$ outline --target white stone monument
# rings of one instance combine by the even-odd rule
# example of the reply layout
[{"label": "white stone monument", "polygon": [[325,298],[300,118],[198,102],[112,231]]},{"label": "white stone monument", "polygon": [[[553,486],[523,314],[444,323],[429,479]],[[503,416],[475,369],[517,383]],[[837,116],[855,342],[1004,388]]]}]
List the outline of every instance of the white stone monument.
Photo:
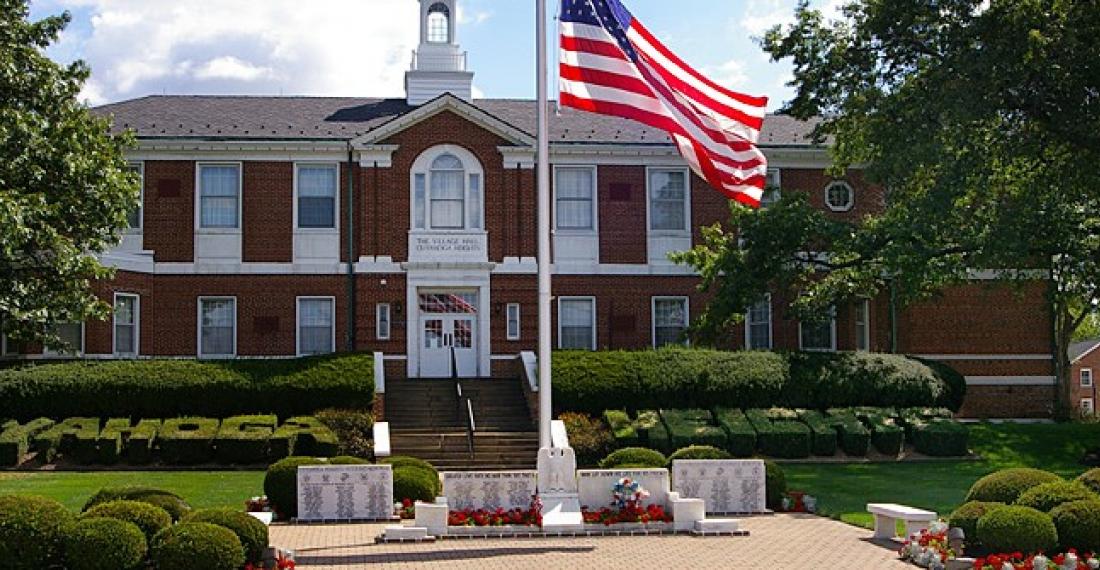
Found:
[{"label": "white stone monument", "polygon": [[393,480],[391,465],[324,465],[297,467],[298,522],[372,521],[393,519]]},{"label": "white stone monument", "polygon": [[649,497],[641,500],[640,504],[646,506],[654,504],[664,507],[668,506],[669,482],[669,471],[663,468],[647,469],[578,470],[577,477],[581,505],[593,510],[610,505],[612,501],[612,490],[622,478],[629,478],[637,482],[649,493]]},{"label": "white stone monument", "polygon": [[579,501],[575,454],[572,448],[548,448],[539,449],[538,460],[538,493],[543,505],[543,531],[548,532],[570,532],[583,531],[584,525]]},{"label": "white stone monument", "polygon": [[749,514],[766,512],[766,469],[763,460],[675,460],[672,466],[672,490],[678,492],[682,498],[699,498],[705,501],[707,514]]},{"label": "white stone monument", "polygon": [[447,498],[450,507],[455,510],[482,509],[494,510],[501,508],[508,510],[519,509],[526,510],[530,507],[533,497],[537,491],[537,471],[495,471],[493,472],[442,472],[443,486],[443,496]]}]

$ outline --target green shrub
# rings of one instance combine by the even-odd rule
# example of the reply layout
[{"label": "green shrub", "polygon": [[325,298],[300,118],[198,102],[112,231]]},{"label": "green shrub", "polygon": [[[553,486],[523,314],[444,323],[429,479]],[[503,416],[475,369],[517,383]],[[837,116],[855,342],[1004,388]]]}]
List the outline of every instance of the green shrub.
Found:
[{"label": "green shrub", "polygon": [[274,413],[280,417],[307,414],[329,407],[371,408],[375,393],[372,356],[368,354],[336,354],[309,358],[265,360],[133,360],[32,363],[0,371],[0,416],[24,420],[40,416],[60,418],[81,416],[166,418],[192,415],[222,418],[247,413]]},{"label": "green shrub", "polygon": [[905,437],[911,441],[915,436],[914,430],[919,427],[938,419],[953,419],[953,414],[950,409],[931,407],[912,407],[899,409],[897,415],[899,421],[901,425],[905,430]]},{"label": "green shrub", "polygon": [[671,449],[677,449],[692,445],[702,445],[723,448],[727,445],[726,432],[715,424],[710,411],[701,409],[685,409],[679,410],[663,409],[659,412],[669,433]]},{"label": "green shrub", "polygon": [[768,508],[774,511],[779,510],[782,506],[782,500],[787,492],[787,486],[785,474],[780,466],[772,461],[765,461],[766,475],[766,504]]},{"label": "green shrub", "polygon": [[315,417],[303,417],[292,417],[276,430],[269,441],[271,457],[276,459],[288,456],[299,456],[332,457],[338,455],[340,450],[340,444],[334,432]]},{"label": "green shrub", "polygon": [[949,527],[960,528],[964,531],[966,542],[971,547],[980,546],[977,533],[977,525],[980,518],[993,509],[1005,507],[1005,503],[993,502],[970,501],[957,508],[948,518]]},{"label": "green shrub", "polygon": [[899,426],[894,418],[896,413],[893,409],[885,408],[861,407],[850,410],[854,415],[870,429],[870,442],[878,452],[895,458],[902,452],[905,439],[904,430]]},{"label": "green shrub", "polygon": [[178,495],[169,491],[155,488],[138,486],[123,486],[121,487],[105,487],[88,499],[82,510],[86,512],[100,504],[120,500],[129,500],[147,503],[161,508],[167,512],[173,521],[178,521],[190,510],[190,506]]},{"label": "green shrub", "polygon": [[926,455],[938,457],[959,456],[967,455],[969,451],[969,429],[964,425],[954,420],[944,419],[934,419],[924,423],[915,423],[912,428],[912,440],[915,450]]},{"label": "green shrub", "polygon": [[1065,549],[1074,548],[1082,552],[1097,552],[1100,548],[1100,499],[1077,501],[1064,503],[1054,508],[1050,514],[1057,530],[1061,547]]},{"label": "green shrub", "polygon": [[99,517],[82,519],[75,524],[65,538],[66,567],[70,570],[137,570],[144,567],[144,562],[147,551],[147,540],[138,526],[130,522],[113,518]]},{"label": "green shrub", "polygon": [[292,456],[278,461],[268,467],[264,480],[264,491],[279,519],[291,519],[297,517],[297,470],[298,466],[323,465],[323,461],[317,458]]},{"label": "green shrub", "polygon": [[828,419],[837,429],[839,446],[847,455],[855,457],[862,457],[867,455],[871,442],[871,433],[863,424],[855,413],[850,409],[829,409],[828,414]]},{"label": "green shrub", "polygon": [[727,450],[736,457],[750,457],[755,453],[757,436],[755,429],[740,409],[719,407],[715,409],[714,414],[719,425],[725,430],[727,438]]},{"label": "green shrub", "polygon": [[400,466],[393,469],[394,500],[398,502],[406,500],[430,502],[434,502],[440,491],[441,485],[437,475],[433,472],[416,466]]},{"label": "green shrub", "polygon": [[140,420],[137,425],[133,427],[129,418],[114,418],[107,421],[98,438],[98,462],[102,464],[113,464],[124,458],[130,464],[144,464],[150,462],[153,457],[155,439],[161,427],[161,420],[149,419]]},{"label": "green shrub", "polygon": [[1026,490],[1041,484],[1061,480],[1059,476],[1049,472],[1030,468],[1014,468],[998,471],[983,477],[973,484],[966,497],[966,501],[999,502],[1012,505]]},{"label": "green shrub", "polygon": [[184,519],[184,523],[209,523],[224,527],[236,534],[244,549],[246,562],[261,563],[263,555],[269,544],[269,535],[268,526],[246,513],[226,508],[196,510]]},{"label": "green shrub", "polygon": [[1096,493],[1100,494],[1100,468],[1094,468],[1080,475],[1076,480],[1088,487]]},{"label": "green shrub", "polygon": [[164,530],[157,534],[150,546],[150,557],[157,570],[192,570],[198,568],[205,570],[237,570],[244,565],[246,561],[243,547],[237,536],[228,529],[214,524],[198,522],[180,524]]},{"label": "green shrub", "polygon": [[812,410],[800,410],[797,417],[809,427],[811,434],[811,445],[813,455],[824,456],[832,456],[836,454],[838,436],[836,427],[819,412]]},{"label": "green shrub", "polygon": [[350,409],[327,409],[316,412],[315,417],[334,432],[339,443],[338,454],[363,458],[373,458],[373,433],[374,417],[369,411]]},{"label": "green shrub", "polygon": [[569,438],[569,442],[575,453],[578,465],[583,466],[593,465],[613,448],[615,440],[611,432],[603,422],[585,414],[567,412],[559,415],[559,419],[564,423]]},{"label": "green shrub", "polygon": [[634,447],[636,448],[624,448],[613,452],[599,462],[599,467],[603,469],[621,468],[628,465],[633,466],[643,466],[646,468],[663,468],[668,464],[668,460],[661,452],[651,449]]},{"label": "green shrub", "polygon": [[96,457],[96,439],[99,433],[100,423],[99,418],[81,417],[70,417],[33,437],[33,447],[43,462],[51,462],[55,460],[58,454],[64,454],[65,458],[77,463],[91,463]]},{"label": "green shrub", "polygon": [[34,496],[10,496],[0,496],[0,565],[7,570],[39,570],[59,565],[63,558],[63,541],[75,521],[73,515],[62,505],[55,500]]},{"label": "green shrub", "polygon": [[1086,500],[1100,500],[1100,496],[1084,485],[1075,481],[1055,481],[1035,486],[1022,493],[1014,504],[1029,507],[1048,513],[1063,503]]},{"label": "green shrub", "polygon": [[214,440],[215,456],[221,464],[255,464],[264,462],[269,456],[268,442],[279,422],[275,415],[250,415],[248,416],[233,416],[222,421]]},{"label": "green shrub", "polygon": [[635,429],[639,435],[640,440],[644,442],[648,447],[659,450],[663,452],[668,452],[672,450],[671,439],[668,431],[659,414],[656,410],[643,410],[638,412],[633,424]]},{"label": "green shrub", "polygon": [[30,443],[32,438],[41,432],[51,428],[54,424],[53,419],[39,418],[22,425],[14,422],[6,422],[0,436],[0,467],[14,467],[20,464],[23,458],[30,450]]},{"label": "green shrub", "polygon": [[133,523],[141,530],[147,540],[151,540],[156,533],[172,525],[172,517],[161,507],[145,502],[129,500],[116,500],[95,505],[83,514],[84,518],[98,518],[105,517]]},{"label": "green shrub", "polygon": [[630,418],[625,410],[605,410],[603,413],[604,420],[610,428],[617,447],[627,447],[636,446],[640,444],[639,436],[633,425]]},{"label": "green shrub", "polygon": [[1044,551],[1051,551],[1057,546],[1058,537],[1056,528],[1049,514],[1025,506],[1006,506],[992,510],[980,518],[977,525],[977,535],[981,543],[992,552],[1021,552],[1026,555]]},{"label": "green shrub", "polygon": [[411,466],[420,468],[431,471],[438,474],[436,468],[430,463],[422,459],[408,456],[397,455],[384,458],[378,461],[379,464],[387,464],[393,466],[394,468]]},{"label": "green shrub", "polygon": [[681,448],[669,456],[667,466],[671,468],[675,460],[715,460],[728,459],[732,456],[724,450],[712,446],[700,445],[694,445],[687,447]]},{"label": "green shrub", "polygon": [[809,456],[811,452],[811,439],[810,430],[805,424],[787,420],[773,421],[769,410],[752,409],[745,412],[747,418],[757,432],[757,443],[759,451],[764,455],[780,458],[804,458]]},{"label": "green shrub", "polygon": [[165,420],[159,434],[158,441],[162,459],[165,463],[175,465],[190,465],[210,462],[213,457],[213,444],[219,428],[220,420],[209,418],[189,417],[187,418],[176,418]]}]

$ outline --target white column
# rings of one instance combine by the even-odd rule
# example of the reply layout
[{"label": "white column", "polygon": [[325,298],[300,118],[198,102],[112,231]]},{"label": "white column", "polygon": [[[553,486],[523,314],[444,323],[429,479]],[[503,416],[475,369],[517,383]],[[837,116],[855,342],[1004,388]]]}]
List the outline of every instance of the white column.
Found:
[{"label": "white column", "polygon": [[537,84],[538,128],[537,164],[538,200],[538,278],[539,324],[538,361],[540,448],[551,447],[550,424],[552,417],[551,340],[551,290],[550,189],[548,129],[547,71],[546,0],[536,0],[537,14],[536,22],[537,28]]}]

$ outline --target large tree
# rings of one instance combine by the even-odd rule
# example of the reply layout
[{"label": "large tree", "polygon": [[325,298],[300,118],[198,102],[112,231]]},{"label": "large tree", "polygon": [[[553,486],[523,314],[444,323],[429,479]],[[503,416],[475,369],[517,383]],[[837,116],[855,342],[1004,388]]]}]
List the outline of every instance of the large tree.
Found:
[{"label": "large tree", "polygon": [[702,271],[705,285],[720,293],[694,328],[704,340],[731,325],[768,288],[790,291],[796,315],[820,315],[829,305],[890,290],[901,304],[930,296],[950,285],[967,281],[974,271],[992,271],[1015,283],[1047,281],[1059,382],[1057,409],[1062,415],[1070,411],[1067,349],[1074,332],[1095,308],[1100,282],[1100,46],[1100,7],[1095,0],[857,0],[846,5],[837,19],[828,19],[802,2],[792,25],[770,30],[760,43],[773,59],[793,62],[796,94],[783,111],[801,119],[816,119],[815,137],[831,149],[834,176],[858,165],[870,180],[888,189],[884,212],[849,225],[810,207],[803,196],[785,194],[776,206],[756,212],[734,206],[732,225],[740,232],[707,229],[704,244],[678,258]]},{"label": "large tree", "polygon": [[82,61],[64,67],[52,61],[43,53],[70,21],[68,14],[30,22],[27,0],[0,0],[0,320],[10,340],[44,340],[49,346],[58,346],[57,336],[51,332],[57,324],[101,317],[110,309],[93,295],[91,281],[109,277],[111,272],[97,261],[96,255],[115,245],[131,211],[138,205],[139,189],[134,175],[128,172],[122,150],[132,141],[128,136],[112,136],[107,120],[94,117],[77,98],[90,71]]}]

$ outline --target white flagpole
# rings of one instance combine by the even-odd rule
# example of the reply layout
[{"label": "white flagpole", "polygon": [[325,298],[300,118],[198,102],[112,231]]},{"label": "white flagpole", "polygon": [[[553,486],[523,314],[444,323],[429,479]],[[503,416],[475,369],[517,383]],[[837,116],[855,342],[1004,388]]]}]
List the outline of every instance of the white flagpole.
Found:
[{"label": "white flagpole", "polygon": [[551,292],[550,187],[548,127],[547,31],[546,0],[536,0],[537,14],[537,79],[538,133],[537,139],[538,231],[538,289],[539,311],[538,362],[539,418],[540,448],[551,448],[550,426],[552,417],[551,342]]}]

